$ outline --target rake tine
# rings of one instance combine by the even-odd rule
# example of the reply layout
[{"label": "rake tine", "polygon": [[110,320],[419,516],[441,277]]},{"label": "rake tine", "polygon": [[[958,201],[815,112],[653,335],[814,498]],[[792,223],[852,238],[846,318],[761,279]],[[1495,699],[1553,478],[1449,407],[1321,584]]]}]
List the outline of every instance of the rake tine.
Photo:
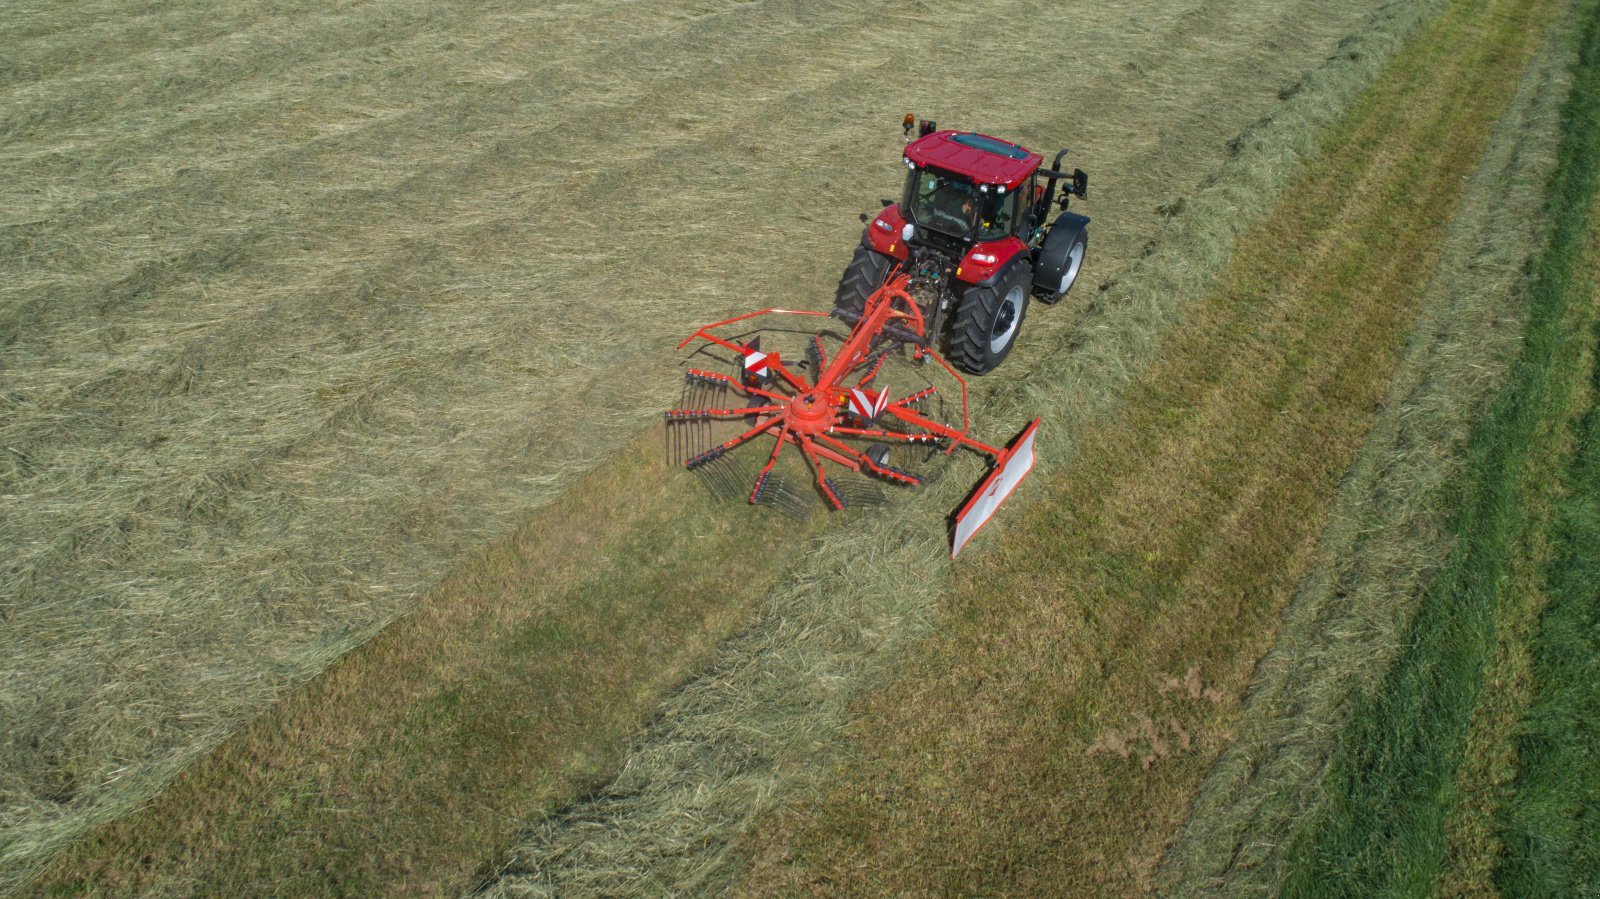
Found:
[{"label": "rake tine", "polygon": [[697,473],[701,473],[709,491],[717,498],[723,500],[728,500],[732,498],[730,489],[733,479],[729,469],[732,464],[731,460],[720,459],[712,464],[697,469]]}]

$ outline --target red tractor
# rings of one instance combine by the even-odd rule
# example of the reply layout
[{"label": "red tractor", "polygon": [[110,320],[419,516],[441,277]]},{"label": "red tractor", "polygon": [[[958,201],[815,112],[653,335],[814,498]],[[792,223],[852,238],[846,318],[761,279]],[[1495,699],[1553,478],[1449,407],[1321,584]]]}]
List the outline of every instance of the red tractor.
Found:
[{"label": "red tractor", "polygon": [[[761,346],[761,331],[790,336],[796,329],[768,324],[768,316],[828,318],[829,312],[765,308],[704,326],[680,343],[679,350],[695,345],[679,406],[664,413],[667,459],[700,475],[714,494],[779,508],[799,518],[807,512],[806,491],[792,487],[795,478],[809,479],[828,508],[882,502],[877,482],[912,488],[930,479],[914,469],[963,448],[990,460],[987,474],[951,518],[952,557],[973,538],[1032,469],[1038,418],[1002,448],[971,437],[967,387],[957,368],[980,375],[1002,362],[1014,343],[1031,295],[1055,304],[1076,280],[1086,249],[1086,217],[1067,211],[1070,196],[1085,197],[1088,177],[1081,171],[1060,172],[1061,150],[1052,169],[1041,169],[1042,158],[1013,143],[971,132],[937,131],[932,122],[922,122],[919,139],[909,140],[915,119],[907,115],[904,160],[910,171],[901,203],[887,201],[870,224],[840,284],[833,314],[852,326],[843,338],[833,331],[812,334],[801,355],[784,358],[776,346]],[[948,331],[948,360],[934,347]],[[1043,223],[1057,204],[1063,212],[1047,226]],[[959,395],[959,417],[945,404]]]},{"label": "red tractor", "polygon": [[[1088,217],[1067,210],[1071,196],[1086,197],[1088,177],[1081,169],[1065,173],[1059,169],[1067,150],[1059,151],[1050,169],[1041,168],[1044,158],[1014,143],[979,133],[937,129],[933,122],[922,120],[916,140],[910,138],[915,119],[908,114],[903,124],[907,139],[903,161],[909,171],[900,202],[887,201],[875,218],[862,214],[868,227],[838,286],[835,315],[852,325],[863,315],[867,302],[897,266],[910,277],[909,292],[920,308],[930,340],[948,334],[948,360],[965,372],[982,376],[1000,364],[1015,345],[1031,295],[1047,305],[1060,301],[1076,280],[1086,252]],[[1055,206],[1061,213],[1048,221]]]}]

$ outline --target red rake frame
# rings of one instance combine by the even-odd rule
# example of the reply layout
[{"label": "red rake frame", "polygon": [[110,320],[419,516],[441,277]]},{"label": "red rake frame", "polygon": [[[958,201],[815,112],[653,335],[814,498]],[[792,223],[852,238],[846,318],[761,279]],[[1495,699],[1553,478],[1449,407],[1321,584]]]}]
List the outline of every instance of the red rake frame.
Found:
[{"label": "red rake frame", "polygon": [[[943,445],[947,456],[961,445],[991,458],[991,470],[953,520],[952,557],[971,539],[1032,468],[1037,418],[1003,450],[970,438],[966,381],[932,348],[921,312],[907,290],[909,276],[897,273],[867,300],[864,311],[839,350],[828,360],[819,339],[813,338],[813,380],[808,380],[784,364],[778,352],[762,352],[756,340],[746,346],[712,334],[713,330],[764,315],[828,317],[828,313],[768,308],[701,327],[678,345],[680,351],[699,338],[739,355],[743,378],[690,368],[686,379],[724,387],[743,393],[750,404],[742,408],[692,408],[667,411],[667,423],[742,417],[755,423],[738,435],[682,461],[686,468],[696,469],[761,436],[774,436],[774,444],[746,499],[759,503],[785,445],[797,447],[814,473],[816,487],[830,508],[844,509],[847,499],[827,473],[825,463],[905,486],[921,485],[923,478],[887,464],[886,458],[852,446],[845,439]],[[907,343],[914,345],[914,359],[932,358],[961,386],[961,428],[952,427],[926,417],[914,406],[937,391],[933,386],[890,402],[887,388],[872,388],[890,348]],[[897,420],[905,431],[874,427],[887,415]]]}]

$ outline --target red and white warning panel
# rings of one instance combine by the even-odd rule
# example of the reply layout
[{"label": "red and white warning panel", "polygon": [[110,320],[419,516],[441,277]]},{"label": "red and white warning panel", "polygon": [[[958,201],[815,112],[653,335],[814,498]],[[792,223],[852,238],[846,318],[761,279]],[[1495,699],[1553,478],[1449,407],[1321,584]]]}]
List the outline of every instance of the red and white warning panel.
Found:
[{"label": "red and white warning panel", "polygon": [[768,373],[769,363],[767,354],[756,349],[747,349],[744,357],[743,364],[745,373],[750,376],[764,376]]},{"label": "red and white warning panel", "polygon": [[877,394],[876,399],[872,398],[870,392],[859,388],[850,388],[850,411],[858,417],[867,422],[872,422],[877,420],[887,408],[889,403],[889,394],[886,388]]},{"label": "red and white warning panel", "polygon": [[966,504],[956,515],[951,557],[955,557],[966,543],[976,534],[1032,469],[1034,462],[1034,441],[1040,421],[1035,418],[997,459],[994,467],[986,479],[980,484]]}]

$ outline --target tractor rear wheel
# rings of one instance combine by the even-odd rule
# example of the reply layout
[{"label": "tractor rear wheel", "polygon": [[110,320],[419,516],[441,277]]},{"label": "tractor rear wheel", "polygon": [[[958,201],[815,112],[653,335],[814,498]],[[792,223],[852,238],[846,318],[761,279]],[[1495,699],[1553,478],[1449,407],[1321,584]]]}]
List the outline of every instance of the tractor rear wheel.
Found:
[{"label": "tractor rear wheel", "polygon": [[850,263],[845,270],[837,289],[836,309],[858,316],[864,313],[867,299],[882,286],[894,262],[890,257],[864,246],[858,246]]},{"label": "tractor rear wheel", "polygon": [[1020,331],[1028,303],[1032,277],[1032,268],[1027,262],[1017,262],[991,287],[969,287],[960,299],[952,324],[949,359],[957,367],[970,374],[983,375],[998,366],[1010,352]]}]

